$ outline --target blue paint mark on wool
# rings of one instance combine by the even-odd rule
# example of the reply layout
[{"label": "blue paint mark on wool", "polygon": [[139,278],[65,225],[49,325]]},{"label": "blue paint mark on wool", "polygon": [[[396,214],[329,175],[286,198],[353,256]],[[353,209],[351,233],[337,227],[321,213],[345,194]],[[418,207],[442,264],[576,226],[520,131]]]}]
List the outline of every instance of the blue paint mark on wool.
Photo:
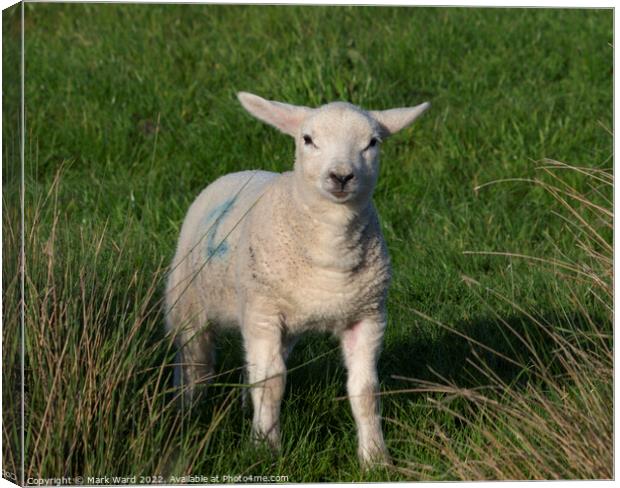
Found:
[{"label": "blue paint mark on wool", "polygon": [[229,247],[224,235],[224,240],[216,240],[216,236],[218,228],[228,213],[235,203],[236,197],[234,197],[225,201],[211,210],[205,218],[204,225],[208,227],[206,238],[207,241],[206,250],[207,259],[219,257],[220,258],[224,257],[227,254]]}]

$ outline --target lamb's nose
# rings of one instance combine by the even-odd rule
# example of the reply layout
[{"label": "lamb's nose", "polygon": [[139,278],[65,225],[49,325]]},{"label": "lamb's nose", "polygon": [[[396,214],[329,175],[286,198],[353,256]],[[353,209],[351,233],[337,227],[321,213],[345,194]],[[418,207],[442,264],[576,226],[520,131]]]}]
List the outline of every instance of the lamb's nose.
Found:
[{"label": "lamb's nose", "polygon": [[347,182],[354,178],[354,174],[352,173],[345,175],[340,175],[330,171],[329,176],[335,183],[339,183],[341,187],[343,190]]}]

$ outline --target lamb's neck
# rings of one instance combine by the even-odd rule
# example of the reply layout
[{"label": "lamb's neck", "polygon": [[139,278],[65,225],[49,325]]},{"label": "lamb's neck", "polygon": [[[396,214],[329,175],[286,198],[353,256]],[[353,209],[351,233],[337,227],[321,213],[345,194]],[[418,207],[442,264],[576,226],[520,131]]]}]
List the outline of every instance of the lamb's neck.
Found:
[{"label": "lamb's neck", "polygon": [[357,268],[364,258],[366,247],[364,243],[368,238],[368,230],[373,210],[372,204],[369,200],[365,205],[358,207],[334,203],[322,199],[309,202],[293,192],[292,205],[300,229],[293,237],[299,240],[300,248],[304,250],[306,256],[315,266],[324,267],[335,270],[347,271]]}]

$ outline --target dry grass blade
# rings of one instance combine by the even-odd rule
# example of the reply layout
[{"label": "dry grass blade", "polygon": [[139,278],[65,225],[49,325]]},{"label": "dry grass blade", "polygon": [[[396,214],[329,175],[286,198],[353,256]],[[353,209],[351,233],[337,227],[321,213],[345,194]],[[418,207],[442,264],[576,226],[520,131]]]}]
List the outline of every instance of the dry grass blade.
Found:
[{"label": "dry grass blade", "polygon": [[[473,278],[465,277],[465,282],[484,291],[477,296],[482,300],[483,295],[504,301],[533,327],[543,332],[548,344],[544,347],[528,334],[514,329],[499,314],[495,319],[514,335],[532,360],[530,367],[522,369],[520,381],[504,382],[485,358],[475,352],[468,364],[483,377],[489,388],[466,388],[440,377],[437,382],[415,382],[419,385],[409,391],[426,393],[436,409],[461,422],[476,440],[455,442],[444,426],[434,423],[424,432],[412,432],[416,441],[431,446],[446,463],[450,478],[472,480],[495,479],[611,479],[613,475],[613,343],[613,248],[610,235],[605,229],[613,229],[613,212],[608,195],[613,184],[613,176],[609,170],[576,167],[549,160],[541,168],[556,184],[552,185],[537,179],[510,179],[538,185],[545,189],[568,214],[565,223],[579,257],[570,259],[560,252],[561,258],[529,256],[516,252],[470,252],[466,253],[519,258],[560,269],[555,287],[567,295],[573,310],[562,310],[563,321],[541,321],[537,312],[520,305],[492,289],[486,288]],[[417,315],[438,325],[486,351],[489,346],[414,310]],[[597,202],[580,192],[565,175],[584,177],[593,191],[588,192]],[[434,478],[438,473],[406,464],[399,469],[412,476]],[[460,402],[458,410],[451,407],[454,401]],[[518,361],[505,357],[515,366]]]}]

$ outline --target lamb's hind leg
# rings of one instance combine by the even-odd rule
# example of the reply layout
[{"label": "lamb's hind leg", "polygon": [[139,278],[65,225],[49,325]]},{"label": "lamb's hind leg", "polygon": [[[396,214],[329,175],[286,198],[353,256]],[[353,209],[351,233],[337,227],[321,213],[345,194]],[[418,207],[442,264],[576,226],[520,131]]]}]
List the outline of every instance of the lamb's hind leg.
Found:
[{"label": "lamb's hind leg", "polygon": [[201,389],[214,375],[215,354],[214,349],[214,333],[206,326],[201,329],[183,332],[176,337],[177,352],[175,360],[175,370],[174,379],[175,385],[183,394],[183,399],[188,402],[193,402],[201,397]]},{"label": "lamb's hind leg", "polygon": [[192,296],[191,290],[187,290],[179,296],[169,291],[167,295],[168,304],[166,314],[168,329],[173,335],[177,351],[174,370],[174,384],[181,394],[179,398],[188,404],[199,398],[200,386],[205,384],[214,374],[215,356],[215,334],[213,328],[208,324],[204,306],[198,298]]}]

